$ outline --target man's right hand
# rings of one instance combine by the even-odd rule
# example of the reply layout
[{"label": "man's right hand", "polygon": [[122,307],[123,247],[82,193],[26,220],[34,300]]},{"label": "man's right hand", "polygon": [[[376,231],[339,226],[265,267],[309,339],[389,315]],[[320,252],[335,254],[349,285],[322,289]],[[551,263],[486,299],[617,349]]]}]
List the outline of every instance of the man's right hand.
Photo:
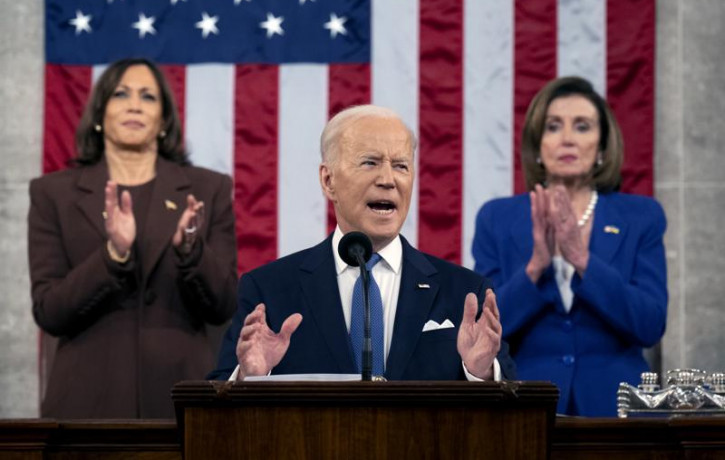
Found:
[{"label": "man's right hand", "polygon": [[302,320],[302,315],[298,313],[289,316],[283,323],[279,333],[275,333],[267,326],[265,305],[261,302],[246,318],[237,343],[236,352],[239,365],[239,373],[237,379],[242,380],[247,376],[259,376],[268,375],[273,367],[277,365],[284,356],[289,346],[291,335],[298,327]]}]

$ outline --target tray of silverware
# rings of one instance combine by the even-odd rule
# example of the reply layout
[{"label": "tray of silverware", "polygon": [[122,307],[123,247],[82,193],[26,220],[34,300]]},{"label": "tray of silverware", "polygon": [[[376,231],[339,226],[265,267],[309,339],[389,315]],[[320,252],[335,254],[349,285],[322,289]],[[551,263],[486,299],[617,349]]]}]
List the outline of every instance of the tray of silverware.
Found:
[{"label": "tray of silverware", "polygon": [[660,385],[658,373],[649,372],[642,373],[640,384],[636,386],[626,383],[620,383],[617,394],[617,410],[619,418],[663,416],[661,417],[695,415],[725,415],[725,373],[721,372],[708,373],[697,369],[675,369],[668,371],[662,385]]}]

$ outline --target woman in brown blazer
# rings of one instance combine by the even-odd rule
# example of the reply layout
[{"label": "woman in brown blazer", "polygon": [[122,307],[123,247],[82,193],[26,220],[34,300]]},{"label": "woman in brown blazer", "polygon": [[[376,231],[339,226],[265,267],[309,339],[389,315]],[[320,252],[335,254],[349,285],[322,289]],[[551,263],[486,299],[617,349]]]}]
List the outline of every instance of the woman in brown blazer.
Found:
[{"label": "woman in brown blazer", "polygon": [[184,379],[202,379],[213,366],[213,354],[207,333],[207,324],[223,324],[235,311],[236,259],[234,217],[232,207],[232,183],[230,177],[189,165],[182,143],[180,124],[170,90],[157,66],[145,59],[127,59],[110,65],[95,86],[76,135],[78,155],[72,168],[35,179],[30,183],[29,254],[34,319],[43,330],[59,339],[41,411],[42,417],[67,418],[173,418],[170,390],[173,384]]}]

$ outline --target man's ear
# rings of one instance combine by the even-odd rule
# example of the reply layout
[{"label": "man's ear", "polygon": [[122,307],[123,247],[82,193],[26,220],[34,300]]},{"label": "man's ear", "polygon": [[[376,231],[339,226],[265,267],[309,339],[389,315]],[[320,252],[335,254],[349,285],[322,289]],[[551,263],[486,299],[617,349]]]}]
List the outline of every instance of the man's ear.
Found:
[{"label": "man's ear", "polygon": [[332,170],[327,164],[321,163],[319,169],[319,175],[321,187],[324,194],[329,201],[335,202],[335,191]]}]

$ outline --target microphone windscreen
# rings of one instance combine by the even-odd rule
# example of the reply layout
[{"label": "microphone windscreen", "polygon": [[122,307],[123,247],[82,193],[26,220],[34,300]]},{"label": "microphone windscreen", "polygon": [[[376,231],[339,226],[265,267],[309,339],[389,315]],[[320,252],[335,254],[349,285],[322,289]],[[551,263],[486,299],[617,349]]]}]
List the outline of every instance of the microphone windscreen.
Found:
[{"label": "microphone windscreen", "polygon": [[357,266],[359,265],[355,254],[360,254],[366,263],[372,255],[372,242],[368,236],[361,232],[349,232],[343,236],[338,246],[338,253],[344,262],[351,266]]}]

